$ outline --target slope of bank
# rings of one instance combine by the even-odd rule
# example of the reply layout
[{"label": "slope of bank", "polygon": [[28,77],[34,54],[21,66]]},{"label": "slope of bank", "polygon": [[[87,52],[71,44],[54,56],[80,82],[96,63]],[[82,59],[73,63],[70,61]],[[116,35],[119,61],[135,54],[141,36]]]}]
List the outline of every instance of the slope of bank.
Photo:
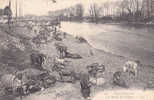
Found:
[{"label": "slope of bank", "polygon": [[[64,59],[70,62],[68,66],[71,70],[73,70],[78,73],[88,72],[87,71],[87,66],[93,63],[97,63],[102,64],[105,66],[105,73],[103,77],[105,78],[105,83],[103,84],[99,87],[92,87],[92,94],[94,94],[99,91],[111,89],[123,89],[120,87],[114,86],[112,83],[113,73],[117,71],[122,68],[126,61],[130,60],[130,59],[112,54],[99,50],[96,49],[91,46],[90,46],[88,42],[81,43],[78,39],[72,36],[73,35],[66,34],[65,39],[63,36],[63,32],[60,32],[60,36],[63,40],[61,41],[52,40],[45,43],[40,44],[38,48],[34,43],[33,45],[32,40],[35,36],[33,32],[31,31],[32,30],[19,28],[20,31],[17,34],[16,30],[13,36],[7,34],[4,30],[0,30],[1,49],[0,47],[1,57],[0,61],[1,65],[1,72],[0,74],[12,73],[16,70],[24,70],[31,67],[30,64],[30,60],[29,56],[32,52],[33,51],[38,51],[46,55],[47,57],[46,62],[43,66],[46,70],[51,70],[52,62],[50,62],[51,58],[54,56],[58,56],[57,49],[56,51],[55,43],[59,42],[64,44],[68,48],[68,52],[75,53],[73,54],[78,54],[83,58],[81,59],[74,59],[66,58]],[[24,97],[23,100],[41,100],[41,98],[48,98],[49,100],[57,98],[61,98],[63,100],[81,100],[83,99],[80,92],[80,86],[78,82],[74,84],[64,83],[57,83],[55,87],[52,87],[40,92]],[[131,88],[143,89],[147,87],[148,82],[150,81],[154,82],[153,78],[154,74],[154,70],[153,68],[149,66],[142,65],[140,66],[139,67],[138,76],[136,80],[134,82],[130,83]],[[21,38],[21,36],[30,38],[28,42],[26,38]],[[32,33],[28,34],[27,36],[27,31]]]},{"label": "slope of bank", "polygon": [[[79,43],[79,41],[75,38],[70,35],[67,34],[66,38],[63,39],[62,43],[63,43],[68,47],[68,51],[74,53],[76,53],[82,56],[84,58],[75,60],[73,59],[65,59],[72,62],[71,63],[70,65],[72,69],[79,73],[82,72],[87,72],[86,66],[89,65],[93,63],[97,63],[102,64],[105,66],[106,70],[104,75],[105,81],[105,83],[100,86],[92,86],[91,90],[92,92],[91,94],[92,96],[96,94],[97,92],[106,90],[110,90],[125,89],[120,87],[112,85],[112,83],[113,73],[117,71],[122,68],[122,67],[126,61],[130,60],[131,59],[127,59],[121,56],[117,56],[94,48],[87,43]],[[56,99],[65,100],[84,100],[80,92],[80,86],[79,82],[78,82],[74,84],[66,83],[59,83],[54,87],[52,87],[48,89],[37,93],[27,97],[25,97],[25,100],[41,100],[42,98],[46,98],[46,100]],[[139,69],[138,75],[137,79],[129,84],[131,89],[135,88],[136,89],[140,89],[142,90],[146,88],[149,81],[152,81],[154,73],[153,67],[141,65]],[[43,53],[47,54],[47,55],[52,57],[54,55],[53,52],[53,46],[54,42],[46,44],[45,44],[41,46],[40,51]]]}]

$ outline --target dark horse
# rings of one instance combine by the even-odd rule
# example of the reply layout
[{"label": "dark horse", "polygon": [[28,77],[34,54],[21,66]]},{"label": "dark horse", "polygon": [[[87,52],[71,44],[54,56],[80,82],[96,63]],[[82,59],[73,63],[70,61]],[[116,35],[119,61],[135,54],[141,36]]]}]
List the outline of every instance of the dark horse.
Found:
[{"label": "dark horse", "polygon": [[90,88],[89,79],[89,75],[87,74],[81,74],[80,79],[81,92],[83,97],[86,98],[90,97],[90,91],[91,93]]},{"label": "dark horse", "polygon": [[39,69],[42,69],[42,65],[45,61],[46,56],[43,54],[37,53],[39,54],[33,53],[30,55],[31,61],[31,65],[37,66]]}]

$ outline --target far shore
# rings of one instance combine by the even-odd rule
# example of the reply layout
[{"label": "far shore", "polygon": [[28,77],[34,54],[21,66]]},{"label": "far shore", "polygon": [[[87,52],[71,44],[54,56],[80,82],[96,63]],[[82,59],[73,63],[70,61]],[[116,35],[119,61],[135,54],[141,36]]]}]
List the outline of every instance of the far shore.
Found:
[{"label": "far shore", "polygon": [[96,23],[96,22],[87,21],[83,20],[63,20],[66,22],[72,22],[83,23],[87,23],[100,24],[104,24],[117,25],[127,25],[138,26],[136,25],[140,26],[144,26],[153,27],[154,26],[154,22],[135,22],[121,21],[103,21],[101,20]]}]

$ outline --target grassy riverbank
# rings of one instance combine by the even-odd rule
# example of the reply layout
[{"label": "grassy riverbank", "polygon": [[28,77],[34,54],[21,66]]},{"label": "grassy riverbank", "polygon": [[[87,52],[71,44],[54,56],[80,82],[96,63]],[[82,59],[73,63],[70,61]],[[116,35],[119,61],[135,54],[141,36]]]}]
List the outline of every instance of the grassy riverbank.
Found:
[{"label": "grassy riverbank", "polygon": [[[9,31],[5,25],[4,26],[0,28],[0,39],[1,43],[0,50],[1,57],[0,61],[1,67],[0,65],[1,72],[0,74],[13,73],[17,70],[17,71],[24,70],[30,68],[31,68],[29,55],[33,52],[38,51],[46,55],[47,56],[46,63],[42,67],[48,70],[51,70],[51,66],[52,64],[50,61],[53,56],[58,56],[57,51],[55,45],[55,43],[59,42],[53,39],[49,40],[48,42],[42,43],[38,46],[32,42],[32,39],[37,36],[36,35],[33,31],[26,27],[13,27]],[[67,34],[65,38],[63,36],[63,32],[59,32],[60,36],[63,39],[60,42],[67,46],[69,52],[76,54],[78,54],[83,58],[81,59],[74,59],[66,58],[64,59],[70,62],[68,66],[67,67],[77,73],[80,73],[87,72],[86,66],[92,64],[92,63],[96,63],[103,64],[105,67],[105,73],[103,77],[104,77],[105,81],[101,86],[93,86],[92,89],[92,95],[98,92],[99,91],[111,89],[123,89],[123,88],[116,86],[115,87],[112,83],[113,73],[122,68],[126,61],[131,60],[131,59],[123,57],[122,55],[120,56],[105,52],[103,50],[99,50],[92,47],[88,42],[84,42],[82,43],[77,39],[71,35]],[[53,100],[58,98],[62,100],[81,100],[83,99],[80,92],[80,87],[79,82],[74,83],[76,84],[64,83],[57,83],[55,86],[39,92],[35,94],[30,95],[23,98],[23,100],[42,100],[42,98],[46,98],[46,100]],[[129,83],[130,87],[130,88],[145,89],[149,87],[148,82],[151,81],[154,83],[154,80],[152,80],[154,75],[154,71],[153,67],[140,64],[138,71],[138,77],[133,80],[133,81]],[[154,88],[153,86],[149,89]]]}]

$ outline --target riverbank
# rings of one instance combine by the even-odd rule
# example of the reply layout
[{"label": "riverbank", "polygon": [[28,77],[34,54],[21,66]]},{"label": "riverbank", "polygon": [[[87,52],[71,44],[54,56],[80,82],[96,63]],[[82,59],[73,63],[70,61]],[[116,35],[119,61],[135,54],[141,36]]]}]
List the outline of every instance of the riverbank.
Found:
[{"label": "riverbank", "polygon": [[[109,24],[103,24],[85,23],[67,22],[62,22],[61,27],[62,25],[62,31],[69,33],[74,36],[81,36],[88,40],[90,44],[94,47],[116,55],[122,55],[128,58],[129,58],[141,61],[143,64],[148,65],[154,65],[153,59],[154,59],[153,51],[154,43],[153,38],[154,40],[154,34],[153,36],[154,31],[152,27],[139,26],[122,24],[113,25]],[[71,27],[68,30],[67,26]]]},{"label": "riverbank", "polygon": [[[81,43],[73,37],[72,36],[67,34],[66,39],[63,40],[63,43],[68,47],[68,51],[81,55],[83,58],[78,60],[68,59],[67,60],[71,61],[71,67],[76,72],[80,73],[81,72],[87,72],[86,66],[91,64],[93,63],[97,63],[102,64],[105,66],[106,70],[104,75],[105,81],[102,85],[98,86],[92,86],[91,91],[91,95],[92,97],[96,94],[101,91],[111,90],[124,89],[124,88],[119,87],[112,84],[113,73],[117,71],[122,68],[123,64],[130,59],[128,59],[124,57],[115,55],[105,52],[101,50],[98,50],[94,48],[87,43]],[[24,100],[41,100],[42,98],[46,98],[46,100],[56,99],[67,100],[84,100],[81,95],[80,90],[80,86],[79,82],[74,83],[76,84],[64,83],[60,83],[56,84],[56,86],[35,94],[33,94],[25,98]],[[130,86],[129,90],[130,89],[137,89],[142,90],[146,89],[147,85],[147,82],[151,80],[153,76],[153,68],[147,66],[141,65],[143,66],[139,66],[138,78],[136,80],[129,84]],[[51,55],[52,50],[50,46],[49,48],[49,44],[51,45],[51,43],[46,45],[48,46],[42,46],[41,49],[42,53],[46,53],[47,55]],[[48,51],[47,49],[48,47]]]},{"label": "riverbank", "polygon": [[[43,68],[47,70],[51,70],[52,63],[50,61],[53,56],[58,56],[57,49],[56,51],[55,43],[59,42],[63,44],[68,48],[68,52],[72,52],[71,53],[80,55],[83,59],[73,59],[67,58],[63,59],[66,60],[70,62],[68,66],[65,66],[78,73],[83,73],[88,71],[86,67],[91,64],[96,63],[103,64],[105,67],[105,72],[103,76],[104,78],[104,83],[99,86],[93,86],[92,89],[92,94],[90,95],[93,95],[100,91],[118,89],[125,89],[112,84],[113,73],[114,73],[123,67],[123,66],[128,60],[132,60],[133,59],[129,59],[122,56],[118,56],[110,53],[108,53],[102,50],[99,50],[91,46],[88,42],[84,42],[82,43],[76,38],[66,33],[65,39],[63,36],[63,32],[59,32],[62,39],[62,41],[53,40],[47,41],[49,42],[42,43],[38,46],[32,43],[32,39],[37,35],[27,28],[17,28],[20,30],[16,31],[14,31],[17,29],[12,29],[15,30],[10,32],[14,33],[12,37],[3,30],[0,31],[0,36],[1,44],[3,43],[0,50],[2,57],[6,57],[5,61],[2,60],[5,58],[1,58],[1,64],[3,67],[1,66],[1,74],[11,73],[15,72],[13,71],[16,67],[16,70],[24,70],[28,68],[31,68],[30,63],[29,55],[35,50],[40,52],[46,55],[47,57],[46,62],[43,66]],[[42,98],[46,98],[46,100],[56,99],[69,100],[83,100],[83,99],[80,92],[80,86],[78,80],[75,84],[67,83],[58,83],[54,86],[56,87],[51,87],[43,91],[38,92],[34,94],[32,94],[23,98],[23,100],[41,100]],[[139,68],[138,75],[137,79],[129,84],[131,90],[131,88],[142,89],[142,90],[148,88],[147,86],[149,81],[150,81],[154,82],[154,80],[152,80],[154,75],[154,71],[152,67],[144,65],[140,65]],[[28,37],[30,41],[28,41],[24,38],[19,37],[19,36]],[[8,47],[8,43],[9,44],[13,45],[14,48],[12,48]],[[9,56],[13,57],[8,61],[7,57],[11,57]],[[11,61],[16,63],[11,63],[8,65],[8,64]],[[5,41],[9,39],[9,43]],[[4,52],[4,51],[9,51],[5,53]]]}]

